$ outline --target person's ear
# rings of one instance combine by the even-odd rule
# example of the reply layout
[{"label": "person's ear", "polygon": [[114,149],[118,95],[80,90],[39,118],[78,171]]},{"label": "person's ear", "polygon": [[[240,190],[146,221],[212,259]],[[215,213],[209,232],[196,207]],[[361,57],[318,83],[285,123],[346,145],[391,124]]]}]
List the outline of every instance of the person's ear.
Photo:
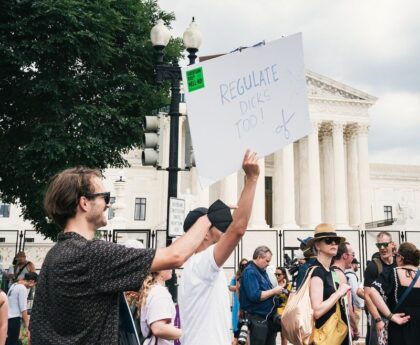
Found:
[{"label": "person's ear", "polygon": [[78,205],[83,211],[87,211],[88,207],[88,200],[85,196],[81,196],[80,198],[79,196],[79,200]]}]

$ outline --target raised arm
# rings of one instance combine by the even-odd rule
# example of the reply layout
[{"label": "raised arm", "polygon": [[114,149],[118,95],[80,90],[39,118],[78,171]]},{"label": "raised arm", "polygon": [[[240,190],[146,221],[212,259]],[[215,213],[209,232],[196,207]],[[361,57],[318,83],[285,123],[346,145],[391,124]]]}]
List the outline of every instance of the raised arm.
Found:
[{"label": "raised arm", "polygon": [[154,259],[151,266],[151,272],[180,267],[196,250],[203,240],[206,234],[212,225],[205,214],[204,216],[200,217],[187,233],[186,233],[168,247],[157,249]]},{"label": "raised arm", "polygon": [[250,218],[256,187],[257,181],[259,174],[258,158],[256,153],[249,150],[247,150],[244,157],[242,166],[246,176],[245,185],[238,202],[238,207],[233,213],[232,218],[232,222],[227,230],[216,244],[214,250],[214,256],[216,264],[221,267],[229,257],[245,233]]}]

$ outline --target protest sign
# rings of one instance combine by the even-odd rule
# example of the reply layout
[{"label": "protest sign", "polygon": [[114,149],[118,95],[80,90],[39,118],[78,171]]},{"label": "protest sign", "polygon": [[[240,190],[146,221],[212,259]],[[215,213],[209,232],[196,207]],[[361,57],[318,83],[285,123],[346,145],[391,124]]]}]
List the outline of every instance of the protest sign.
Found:
[{"label": "protest sign", "polygon": [[194,153],[201,186],[205,187],[240,169],[245,150],[249,148],[256,151],[261,158],[313,132],[309,117],[301,34],[295,34],[260,46],[229,54],[183,68],[182,75]]}]

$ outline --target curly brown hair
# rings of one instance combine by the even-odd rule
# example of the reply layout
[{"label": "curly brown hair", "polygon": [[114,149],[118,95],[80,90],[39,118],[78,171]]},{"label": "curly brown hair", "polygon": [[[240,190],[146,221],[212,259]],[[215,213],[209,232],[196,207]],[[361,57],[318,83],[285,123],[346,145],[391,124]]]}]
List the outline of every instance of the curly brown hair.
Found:
[{"label": "curly brown hair", "polygon": [[155,285],[157,284],[157,279],[159,272],[153,272],[148,274],[143,282],[142,286],[139,291],[139,295],[137,303],[137,307],[140,312],[141,307],[146,303],[147,297],[151,288]]},{"label": "curly brown hair", "polygon": [[399,254],[403,257],[403,263],[407,265],[413,265],[417,267],[419,265],[420,255],[420,251],[413,243],[407,242],[403,242],[398,249]]}]

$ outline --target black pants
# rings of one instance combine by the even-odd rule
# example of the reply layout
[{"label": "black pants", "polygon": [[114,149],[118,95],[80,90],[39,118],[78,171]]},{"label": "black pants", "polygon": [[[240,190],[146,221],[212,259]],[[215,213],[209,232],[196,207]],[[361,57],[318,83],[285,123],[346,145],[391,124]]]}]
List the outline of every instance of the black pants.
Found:
[{"label": "black pants", "polygon": [[265,317],[260,316],[255,314],[248,314],[248,318],[251,322],[250,329],[250,345],[275,345],[277,333],[273,331],[269,328]]},{"label": "black pants", "polygon": [[21,320],[20,316],[15,318],[9,318],[8,321],[8,335],[6,341],[6,345],[18,345],[19,334],[20,332]]}]

